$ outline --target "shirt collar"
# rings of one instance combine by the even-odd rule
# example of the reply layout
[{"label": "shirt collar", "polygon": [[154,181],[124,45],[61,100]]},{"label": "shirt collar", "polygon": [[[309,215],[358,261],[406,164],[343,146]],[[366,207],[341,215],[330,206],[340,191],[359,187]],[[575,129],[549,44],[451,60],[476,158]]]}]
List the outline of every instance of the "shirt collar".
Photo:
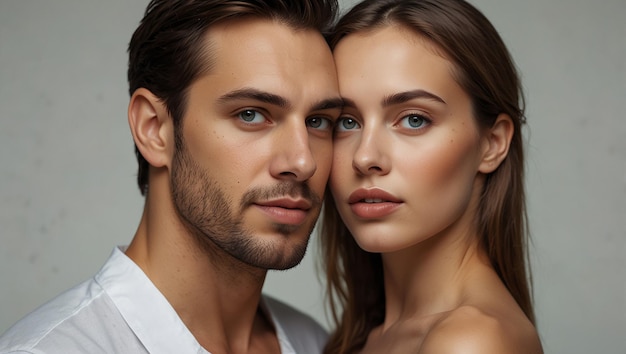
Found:
[{"label": "shirt collar", "polygon": [[[172,306],[141,269],[124,253],[125,247],[116,247],[107,261],[95,278],[112,300],[129,326],[144,346],[148,352],[156,354],[163,353],[187,353],[210,354],[198,342],[182,321]],[[296,353],[288,339],[284,330],[263,297],[260,302],[260,309],[274,326],[282,353],[287,354]]]},{"label": "shirt collar", "polygon": [[171,305],[140,268],[129,258],[125,255],[122,249],[116,247],[106,263],[95,278],[112,300],[129,326],[149,353],[208,353],[198,342],[182,321]]}]

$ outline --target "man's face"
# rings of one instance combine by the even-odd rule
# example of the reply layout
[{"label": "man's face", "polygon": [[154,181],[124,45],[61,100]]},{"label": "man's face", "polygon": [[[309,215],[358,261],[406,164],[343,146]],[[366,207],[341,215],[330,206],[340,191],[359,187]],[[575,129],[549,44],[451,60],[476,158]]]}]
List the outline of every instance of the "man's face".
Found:
[{"label": "man's face", "polygon": [[209,74],[201,77],[189,88],[186,113],[181,128],[177,133],[179,142],[172,167],[171,184],[174,203],[180,217],[203,247],[222,251],[251,266],[270,269],[285,269],[297,265],[304,255],[309,236],[320,212],[322,197],[330,170],[332,150],[332,126],[340,112],[340,103],[334,64],[330,50],[320,34],[309,30],[296,31],[275,21],[247,20],[217,26],[211,29],[206,40],[212,54]]}]

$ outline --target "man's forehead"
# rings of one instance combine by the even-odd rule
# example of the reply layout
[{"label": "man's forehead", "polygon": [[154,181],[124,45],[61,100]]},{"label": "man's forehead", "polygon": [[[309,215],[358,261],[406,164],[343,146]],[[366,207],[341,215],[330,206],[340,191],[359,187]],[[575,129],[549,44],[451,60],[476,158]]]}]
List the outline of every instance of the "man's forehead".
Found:
[{"label": "man's forehead", "polygon": [[330,50],[321,35],[314,31],[304,32],[272,20],[256,20],[251,22],[241,21],[222,23],[207,33],[205,47],[205,76],[209,77],[219,89],[221,97],[228,99],[252,99],[276,103],[279,106],[286,106],[295,102],[310,105],[335,105],[339,98],[335,66]]},{"label": "man's forehead", "polygon": [[230,45],[237,46],[244,42],[251,41],[257,42],[265,46],[275,43],[281,43],[286,40],[292,41],[297,40],[309,41],[315,37],[320,39],[328,46],[323,39],[322,35],[318,30],[311,28],[296,28],[283,21],[262,18],[248,17],[244,18],[222,21],[213,25],[206,31],[205,36],[210,43],[218,44],[226,47]]}]

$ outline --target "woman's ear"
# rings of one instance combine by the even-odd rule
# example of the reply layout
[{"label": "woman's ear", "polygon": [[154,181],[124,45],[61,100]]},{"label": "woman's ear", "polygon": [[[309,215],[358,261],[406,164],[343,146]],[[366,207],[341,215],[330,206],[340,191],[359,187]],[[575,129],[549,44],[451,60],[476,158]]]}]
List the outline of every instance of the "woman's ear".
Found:
[{"label": "woman's ear", "polygon": [[485,174],[495,171],[500,164],[507,156],[514,131],[514,125],[509,115],[502,113],[497,117],[495,122],[492,127],[487,129],[483,138],[483,157],[480,165],[479,166],[479,171]]},{"label": "woman's ear", "polygon": [[173,135],[173,123],[163,103],[151,92],[144,88],[139,88],[133,94],[130,100],[128,111],[128,119],[132,135],[136,146],[141,154],[151,166],[157,167],[162,167],[169,166],[174,146]]}]

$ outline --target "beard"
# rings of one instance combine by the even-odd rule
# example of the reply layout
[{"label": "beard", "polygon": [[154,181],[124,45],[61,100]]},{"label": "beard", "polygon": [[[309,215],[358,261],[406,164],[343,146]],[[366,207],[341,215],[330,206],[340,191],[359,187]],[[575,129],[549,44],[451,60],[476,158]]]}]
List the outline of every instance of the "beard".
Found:
[{"label": "beard", "polygon": [[[291,268],[299,264],[305,254],[309,238],[320,210],[321,197],[312,192],[307,184],[294,181],[286,181],[272,187],[249,189],[242,197],[236,213],[232,210],[235,203],[227,197],[216,181],[211,178],[208,172],[197,164],[190,155],[182,141],[177,146],[173,161],[171,184],[172,198],[176,212],[191,235],[208,256],[228,255],[252,267],[283,270]],[[281,197],[286,195],[297,196],[310,200],[312,205],[311,210],[318,212],[310,225],[293,226],[295,225],[273,224],[274,231],[283,236],[280,241],[265,239],[256,236],[253,230],[246,229],[243,224],[243,214],[246,208],[250,207],[255,201]],[[289,242],[289,236],[303,227],[307,233],[303,239],[297,235],[293,237],[297,242]]]}]

